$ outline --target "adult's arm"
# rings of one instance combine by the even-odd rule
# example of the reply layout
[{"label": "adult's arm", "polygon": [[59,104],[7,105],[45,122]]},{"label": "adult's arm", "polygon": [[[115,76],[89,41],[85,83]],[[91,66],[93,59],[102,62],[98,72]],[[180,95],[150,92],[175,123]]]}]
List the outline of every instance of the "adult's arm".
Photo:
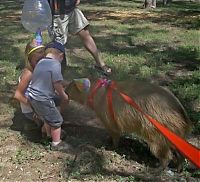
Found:
[{"label": "adult's arm", "polygon": [[76,6],[80,4],[80,0],[77,0],[75,6],[76,4]]}]

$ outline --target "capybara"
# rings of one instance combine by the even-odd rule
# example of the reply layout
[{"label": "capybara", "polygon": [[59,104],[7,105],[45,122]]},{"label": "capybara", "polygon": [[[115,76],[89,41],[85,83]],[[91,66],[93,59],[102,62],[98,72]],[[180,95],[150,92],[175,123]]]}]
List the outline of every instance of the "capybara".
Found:
[{"label": "capybara", "polygon": [[[109,82],[105,83],[103,86],[96,90],[93,100],[93,109],[108,131],[113,140],[113,144],[117,146],[121,134],[128,133],[133,133],[145,141],[148,145],[152,153],[161,163],[162,168],[166,168],[171,160],[175,157],[179,164],[178,165],[179,170],[184,159],[169,141],[146,119],[144,115],[139,112],[134,108],[125,102],[123,98],[120,95],[118,91],[124,93],[133,99],[145,113],[158,121],[170,130],[184,139],[191,129],[192,124],[179,100],[168,90],[160,86],[141,81],[131,80],[133,81],[125,81],[116,83],[118,90],[119,91],[113,90],[112,96],[113,108],[115,116],[115,121],[112,120],[108,109],[107,94]],[[95,84],[88,79],[74,79],[69,85],[66,90],[69,96],[69,98],[83,104],[87,103],[92,91]],[[174,152],[177,156],[172,156]]]}]

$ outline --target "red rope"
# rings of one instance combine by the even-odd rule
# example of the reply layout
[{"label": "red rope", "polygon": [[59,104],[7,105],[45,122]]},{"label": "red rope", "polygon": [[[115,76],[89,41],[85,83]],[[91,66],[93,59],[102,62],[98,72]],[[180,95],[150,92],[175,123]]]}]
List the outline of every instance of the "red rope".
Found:
[{"label": "red rope", "polygon": [[[134,101],[134,100],[125,94],[120,92],[119,93],[122,97],[129,105],[133,106],[136,110],[140,112],[156,127],[171,143],[187,158],[195,165],[199,168],[200,168],[200,150],[196,147],[186,141],[182,138],[178,136],[167,128],[165,127],[156,120],[143,111]],[[112,105],[112,101],[110,98],[109,100],[109,109],[111,113],[111,117],[113,120],[113,116],[114,114],[113,107],[111,110]],[[109,86],[113,88],[110,89],[114,89],[117,90],[116,85],[114,82]]]},{"label": "red rope", "polygon": [[[115,82],[112,81],[108,86],[107,99],[108,108],[110,115],[111,119],[116,122],[116,120],[113,108],[112,97],[113,90],[116,90],[121,96],[125,101],[127,103],[132,106],[138,111],[142,113],[161,133],[176,147],[179,151],[195,165],[199,168],[200,168],[200,150],[196,147],[186,141],[185,140],[174,133],[167,128],[165,127],[156,120],[143,111],[134,101],[134,100],[125,94],[123,93],[118,91],[115,83]],[[91,93],[88,98],[88,103],[91,108],[93,108],[93,100],[96,93],[99,88],[105,85],[105,80],[100,80],[102,79],[98,80],[96,84],[92,90]]]},{"label": "red rope", "polygon": [[107,99],[108,109],[112,120],[116,122],[116,120],[112,104],[112,96],[114,84],[114,82],[111,82],[108,88],[107,97]]},{"label": "red rope", "polygon": [[91,92],[89,96],[88,97],[88,104],[93,110],[94,105],[93,107],[93,103],[94,97],[97,91],[100,87],[106,86],[111,82],[106,79],[98,79],[94,87],[93,87]]}]

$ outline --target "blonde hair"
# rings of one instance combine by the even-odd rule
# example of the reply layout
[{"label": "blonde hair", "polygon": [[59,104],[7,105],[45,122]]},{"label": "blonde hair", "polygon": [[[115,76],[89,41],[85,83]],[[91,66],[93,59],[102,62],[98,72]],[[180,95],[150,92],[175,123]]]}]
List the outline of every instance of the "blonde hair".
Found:
[{"label": "blonde hair", "polygon": [[47,53],[55,54],[55,55],[63,53],[63,52],[60,51],[60,50],[53,48],[47,48],[45,51],[45,55],[49,54]]},{"label": "blonde hair", "polygon": [[37,46],[33,45],[32,42],[28,42],[30,43],[27,43],[25,50],[25,67],[31,71],[33,71],[34,67],[34,66],[36,63],[37,62],[42,58],[45,56],[44,53],[44,47],[43,45]]}]

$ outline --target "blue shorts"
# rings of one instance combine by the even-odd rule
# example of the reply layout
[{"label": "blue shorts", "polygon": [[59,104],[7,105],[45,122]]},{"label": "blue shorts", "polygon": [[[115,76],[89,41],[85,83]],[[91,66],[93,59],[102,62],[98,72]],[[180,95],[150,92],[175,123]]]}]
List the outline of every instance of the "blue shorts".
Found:
[{"label": "blue shorts", "polygon": [[40,101],[38,101],[34,99],[30,98],[30,102],[35,112],[39,117],[42,120],[48,124],[52,127],[57,128],[61,127],[62,123],[63,123],[63,119],[60,113],[56,107],[54,100]]}]

